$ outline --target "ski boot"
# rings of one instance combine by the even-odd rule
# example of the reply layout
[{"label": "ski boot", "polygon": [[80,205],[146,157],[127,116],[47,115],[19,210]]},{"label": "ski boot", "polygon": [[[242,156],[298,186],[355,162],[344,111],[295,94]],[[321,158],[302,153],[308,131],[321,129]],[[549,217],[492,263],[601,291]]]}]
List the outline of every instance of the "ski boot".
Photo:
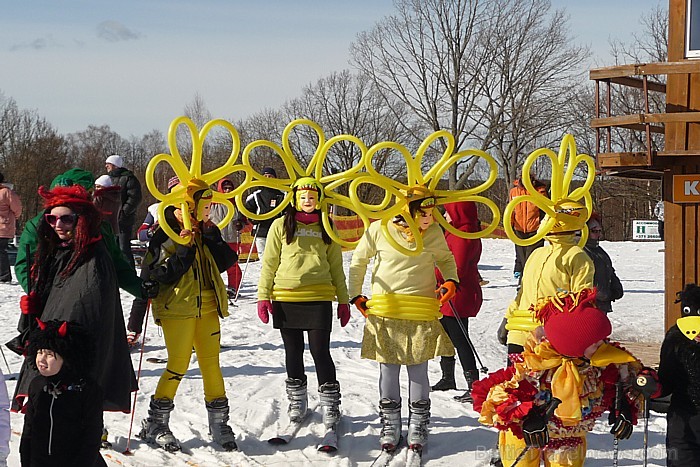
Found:
[{"label": "ski boot", "polygon": [[380,418],[382,425],[380,436],[380,443],[383,450],[391,452],[395,450],[398,446],[401,438],[401,402],[386,398],[382,398],[379,403]]},{"label": "ski boot", "polygon": [[473,403],[473,399],[471,393],[473,382],[479,380],[479,374],[478,370],[468,370],[464,372],[464,375],[468,385],[468,389],[465,393],[460,396],[455,396],[454,399],[460,402],[465,403]]},{"label": "ski boot", "polygon": [[235,435],[232,429],[228,424],[229,418],[229,406],[227,398],[221,398],[205,403],[207,408],[209,425],[209,432],[215,442],[223,447],[227,451],[236,451],[238,448],[235,439]]},{"label": "ski boot", "polygon": [[410,403],[409,424],[407,438],[407,444],[412,449],[421,449],[426,445],[428,434],[427,426],[429,422],[430,414],[430,400],[421,400]]},{"label": "ski boot", "polygon": [[233,302],[236,296],[236,290],[235,288],[231,286],[227,286],[226,290],[228,299],[229,301]]},{"label": "ski boot", "polygon": [[319,393],[320,403],[323,409],[323,422],[326,428],[332,428],[337,424],[340,419],[340,402],[341,396],[339,382],[333,382],[331,383],[325,383],[319,387]]},{"label": "ski boot", "polygon": [[127,343],[129,347],[130,348],[134,348],[138,346],[139,341],[141,334],[133,331],[129,331],[128,333],[127,331]]},{"label": "ski boot", "polygon": [[112,443],[108,441],[108,431],[104,425],[102,429],[101,442],[100,449],[111,449],[112,447]]},{"label": "ski boot", "polygon": [[436,384],[431,387],[432,391],[443,391],[456,389],[456,384],[454,371],[455,371],[455,357],[446,357],[442,356],[440,362],[442,372],[442,377]]},{"label": "ski boot", "polygon": [[307,413],[308,407],[307,385],[306,380],[291,378],[285,380],[287,394],[289,401],[288,413],[289,419],[293,422],[299,422],[304,419]]},{"label": "ski boot", "polygon": [[148,413],[148,418],[142,420],[142,428],[138,436],[140,438],[146,442],[157,447],[160,447],[169,452],[175,452],[181,449],[180,445],[170,429],[169,424],[170,415],[174,407],[173,401],[169,399],[155,399],[152,395]]}]

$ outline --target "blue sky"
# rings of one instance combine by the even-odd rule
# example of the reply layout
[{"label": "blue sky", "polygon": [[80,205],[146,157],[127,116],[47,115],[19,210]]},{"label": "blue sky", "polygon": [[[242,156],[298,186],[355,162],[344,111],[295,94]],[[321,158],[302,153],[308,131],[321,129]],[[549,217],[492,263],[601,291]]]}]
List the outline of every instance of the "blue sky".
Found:
[{"label": "blue sky", "polygon": [[[294,1],[276,0],[116,0],[4,1],[0,18],[0,92],[15,99],[20,107],[35,110],[63,133],[83,130],[90,124],[106,124],[123,136],[142,135],[154,129],[166,132],[169,124],[198,93],[214,117],[238,120],[265,108],[277,108],[287,100],[299,95],[302,87],[332,72],[348,68],[349,46],[359,32],[370,29],[381,18],[393,12],[392,0],[298,0]],[[658,4],[658,0],[551,0],[554,8],[565,8],[571,16],[570,28],[577,41],[591,46],[596,55],[606,55],[608,38],[630,40],[632,32],[641,30],[639,15]]]}]

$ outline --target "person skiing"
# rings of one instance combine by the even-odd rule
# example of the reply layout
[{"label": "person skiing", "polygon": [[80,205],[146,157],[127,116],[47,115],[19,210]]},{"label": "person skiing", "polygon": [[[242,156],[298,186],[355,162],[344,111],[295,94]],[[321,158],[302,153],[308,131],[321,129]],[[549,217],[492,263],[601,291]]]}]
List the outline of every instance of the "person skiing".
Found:
[{"label": "person skiing", "polygon": [[57,466],[95,467],[107,465],[100,454],[103,419],[102,404],[103,390],[90,375],[94,360],[93,338],[80,323],[52,320],[40,323],[31,333],[27,357],[32,367],[39,373],[31,382],[19,450],[22,467]]},{"label": "person skiing", "polygon": [[341,246],[331,240],[321,223],[321,205],[324,196],[322,184],[310,177],[301,177],[292,186],[294,196],[292,203],[286,207],[283,217],[274,220],[270,228],[258,286],[258,317],[267,325],[271,314],[274,327],[280,331],[285,351],[285,363],[287,374],[285,385],[289,400],[288,413],[291,422],[299,421],[306,416],[308,407],[307,384],[303,358],[304,348],[304,331],[308,333],[309,347],[315,364],[319,395],[323,412],[323,422],[327,429],[333,429],[340,418],[341,391],[330,349],[330,338],[332,326],[332,300],[338,299],[337,316],[343,328],[350,319],[349,299],[343,269]]},{"label": "person skiing", "polygon": [[[143,263],[145,284],[152,302],[153,318],[162,329],[168,356],[167,365],[151,398],[147,418],[143,420],[139,437],[149,443],[171,452],[180,450],[181,446],[169,427],[170,414],[174,408],[174,399],[181,380],[188,369],[193,347],[196,354],[202,377],[205,405],[208,413],[209,431],[214,441],[228,451],[237,450],[234,432],[229,425],[229,404],[219,362],[220,344],[220,319],[228,316],[228,300],[221,274],[238,258],[222,239],[219,229],[208,219],[213,192],[204,181],[192,178],[183,188],[187,212],[170,206],[165,209],[164,216],[150,241]],[[186,242],[180,244],[169,238],[162,228],[164,221]],[[191,230],[185,227],[191,223]]]},{"label": "person skiing", "polygon": [[[464,239],[446,231],[445,236],[448,245],[455,258],[460,286],[451,302],[442,304],[440,310],[443,316],[440,322],[450,338],[459,356],[468,389],[465,393],[454,398],[461,402],[472,402],[470,392],[473,382],[479,379],[479,375],[474,354],[467,335],[469,318],[476,316],[481,307],[483,299],[479,274],[477,266],[481,255],[482,247],[480,239]],[[445,219],[456,228],[464,232],[478,232],[480,228],[476,205],[472,200],[445,204]],[[433,391],[456,389],[455,372],[455,357],[442,356],[440,362],[443,377],[432,387]],[[443,283],[442,275],[436,270],[438,282]],[[461,327],[457,320],[461,321]]]},{"label": "person skiing", "polygon": [[[428,436],[427,427],[430,416],[430,387],[428,379],[428,360],[438,356],[454,356],[454,349],[440,322],[440,305],[453,297],[459,280],[455,261],[440,227],[434,223],[433,213],[436,205],[436,198],[425,186],[411,186],[403,193],[407,209],[387,224],[388,232],[398,245],[408,249],[416,249],[416,238],[405,218],[409,218],[418,226],[424,248],[418,255],[408,255],[396,249],[383,235],[381,222],[373,222],[362,236],[353,254],[349,270],[348,287],[352,302],[366,317],[360,357],[377,361],[379,365],[379,410],[382,424],[380,444],[385,451],[395,451],[401,438],[401,411],[402,401],[399,380],[401,366],[406,365],[409,379],[408,399],[410,411],[407,441],[412,450],[420,451],[426,444]],[[369,260],[375,260],[372,275],[372,297],[368,300],[362,289]],[[446,281],[437,289],[433,270],[436,265]],[[436,293],[440,295],[440,300],[436,299]]]},{"label": "person skiing", "polygon": [[[610,410],[608,421],[615,439],[627,439],[631,435],[641,401],[633,383],[642,366],[636,358],[617,344],[608,342],[612,327],[605,313],[595,306],[595,290],[584,289],[577,293],[561,292],[539,301],[535,307],[536,319],[543,324],[530,333],[524,347],[522,359],[511,366],[493,373],[473,386],[474,409],[480,413],[479,422],[499,429],[499,448],[502,464],[508,466],[535,467],[543,460],[546,466],[583,466],[586,458],[586,435],[605,411]],[[546,414],[547,407],[556,407],[552,415]]]}]

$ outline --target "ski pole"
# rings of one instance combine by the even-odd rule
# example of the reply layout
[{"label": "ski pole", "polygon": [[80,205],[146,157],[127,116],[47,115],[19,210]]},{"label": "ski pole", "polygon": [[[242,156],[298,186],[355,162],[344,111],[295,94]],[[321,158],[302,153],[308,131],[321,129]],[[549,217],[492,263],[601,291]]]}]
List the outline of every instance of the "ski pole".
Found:
[{"label": "ski pole", "polygon": [[649,409],[649,398],[645,396],[644,399],[644,415],[645,419],[644,424],[643,449],[644,450],[643,459],[643,466],[646,467],[647,465],[648,438],[648,430],[650,410]]},{"label": "ski pole", "polygon": [[[553,397],[548,404],[546,410],[544,414],[544,419],[546,423],[562,401],[560,399]],[[516,467],[518,463],[522,460],[529,450],[530,450],[531,446],[527,445],[520,453],[515,460],[511,465],[511,467]]]},{"label": "ski pole", "polygon": [[129,456],[133,455],[129,448],[130,446],[133,424],[134,420],[137,397],[139,386],[142,367],[142,364],[145,346],[145,342],[148,319],[151,303],[151,299],[148,299],[147,303],[144,326],[143,325],[143,330],[141,346],[139,362],[137,374],[137,386],[134,395],[130,424],[128,435],[126,448],[123,454]]},{"label": "ski pole", "polygon": [[[258,228],[255,232],[248,254],[243,272],[241,276],[241,283],[240,281],[241,285],[245,277],[248,267],[250,260],[251,253],[254,245],[257,238],[258,233],[260,229]],[[233,301],[236,302],[240,293],[240,284],[238,288],[236,291],[236,293]]]},{"label": "ski pole", "polygon": [[480,371],[485,374],[489,373],[488,372],[488,368],[484,365],[479,356],[469,336],[467,331],[462,323],[454,306],[450,300],[448,303],[452,311],[455,316],[457,322],[469,345],[478,362],[480,366]]},{"label": "ski pole", "polygon": [[0,352],[6,365],[8,373],[8,376],[11,372],[11,370],[3,350],[1,346],[0,347]]},{"label": "ski pole", "polygon": [[[622,389],[622,382],[618,381],[616,384],[615,403],[614,409],[617,415],[619,412],[621,407]],[[615,435],[614,438],[613,464],[613,467],[618,467],[619,442],[619,440]]]}]

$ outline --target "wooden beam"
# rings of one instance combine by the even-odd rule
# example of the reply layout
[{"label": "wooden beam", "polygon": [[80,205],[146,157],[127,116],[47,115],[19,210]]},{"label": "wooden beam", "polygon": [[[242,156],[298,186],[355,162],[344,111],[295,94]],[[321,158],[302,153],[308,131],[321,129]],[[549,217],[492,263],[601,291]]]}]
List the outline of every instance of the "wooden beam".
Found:
[{"label": "wooden beam", "polygon": [[667,157],[671,156],[678,157],[684,156],[689,157],[696,156],[700,156],[700,149],[696,149],[694,150],[669,150],[659,151],[655,154],[662,157]]},{"label": "wooden beam", "polygon": [[637,64],[629,64],[591,69],[589,73],[590,80],[610,80],[614,78],[625,77],[651,75],[663,75],[700,73],[700,61],[688,60],[689,61],[666,62],[661,62]]},{"label": "wooden beam", "polygon": [[[617,84],[625,86],[638,88],[643,90],[643,80],[639,78],[624,76],[626,77],[616,77],[605,80]],[[647,80],[647,85],[649,90],[666,94],[666,85],[663,83]]]},{"label": "wooden beam", "polygon": [[[646,131],[646,126],[644,123],[644,114],[634,114],[630,115],[626,115],[609,117],[597,118],[592,119],[590,125],[593,128],[617,127],[626,128],[637,131]],[[663,126],[655,125],[650,125],[650,132],[663,134],[664,130]]]},{"label": "wooden beam", "polygon": [[615,152],[613,153],[600,153],[596,155],[597,166],[602,169],[607,169],[623,167],[651,167],[646,152]]}]

